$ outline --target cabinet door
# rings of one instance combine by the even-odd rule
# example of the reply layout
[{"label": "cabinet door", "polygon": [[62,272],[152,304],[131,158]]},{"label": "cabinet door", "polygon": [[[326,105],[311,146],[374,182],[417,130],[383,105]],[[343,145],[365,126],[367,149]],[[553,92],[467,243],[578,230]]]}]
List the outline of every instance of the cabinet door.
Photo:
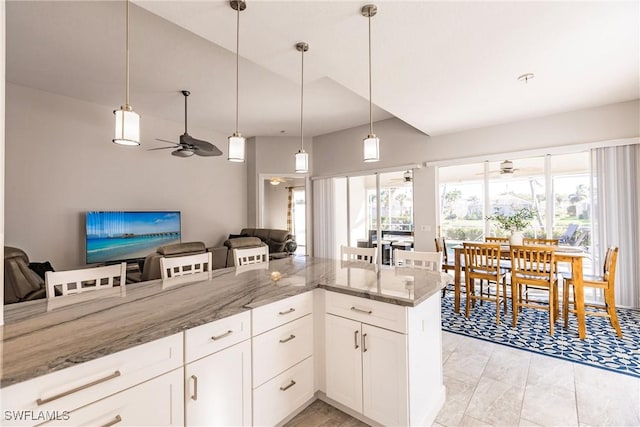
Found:
[{"label": "cabinet door", "polygon": [[362,413],[362,365],[361,342],[361,323],[333,315],[326,314],[326,392],[328,397],[358,412]]},{"label": "cabinet door", "polygon": [[185,396],[186,426],[232,426],[251,425],[251,344],[248,340],[186,365],[185,372]]},{"label": "cabinet door", "polygon": [[44,424],[48,426],[126,426],[181,426],[183,422],[183,370],[180,368],[151,380],[69,413],[60,413],[58,420]]},{"label": "cabinet door", "polygon": [[407,425],[408,421],[407,335],[402,334],[363,324],[362,329],[363,402],[363,414],[368,417],[384,425]]}]

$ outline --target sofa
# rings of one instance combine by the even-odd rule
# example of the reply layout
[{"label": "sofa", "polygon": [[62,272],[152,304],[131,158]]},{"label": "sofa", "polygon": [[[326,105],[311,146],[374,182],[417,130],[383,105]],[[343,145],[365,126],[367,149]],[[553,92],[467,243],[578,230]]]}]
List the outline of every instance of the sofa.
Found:
[{"label": "sofa", "polygon": [[[192,255],[204,253],[208,250],[203,242],[186,242],[158,247],[155,253],[147,255],[141,268],[141,280],[144,281],[159,279],[161,278],[160,259],[164,257],[172,257]],[[215,249],[210,251],[212,252],[212,269],[224,268],[226,265],[227,250],[223,252]]]},{"label": "sofa", "polygon": [[4,248],[4,304],[14,303],[42,298],[46,297],[45,280],[29,267],[29,258],[25,252],[17,248],[6,246]]},{"label": "sofa", "polygon": [[295,241],[295,236],[291,234],[288,230],[257,228],[243,228],[239,234],[230,236],[223,244],[227,249],[227,258],[226,267],[230,267],[235,265],[233,257],[233,249],[244,248],[250,248],[262,245],[269,246],[269,259],[283,258],[288,256],[295,252],[297,245]]}]

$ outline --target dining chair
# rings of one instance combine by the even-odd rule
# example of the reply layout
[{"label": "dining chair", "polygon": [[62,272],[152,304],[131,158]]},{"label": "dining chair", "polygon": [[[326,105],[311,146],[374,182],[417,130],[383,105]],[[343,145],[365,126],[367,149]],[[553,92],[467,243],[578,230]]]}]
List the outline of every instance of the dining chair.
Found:
[{"label": "dining chair", "polygon": [[161,277],[163,280],[176,277],[211,271],[212,269],[212,252],[206,252],[198,254],[175,257],[163,257],[160,259]]},{"label": "dining chair", "polygon": [[397,267],[405,267],[429,270],[438,272],[442,271],[442,252],[432,252],[410,251],[395,249],[393,257],[394,259],[394,265]]},{"label": "dining chair", "polygon": [[372,264],[376,264],[377,256],[377,248],[360,248],[352,247],[341,245],[341,252],[340,259],[353,262],[359,262]]},{"label": "dining chair", "polygon": [[[549,327],[550,335],[554,335],[554,325],[559,313],[558,298],[558,283],[555,268],[556,264],[554,247],[548,246],[521,245],[523,246],[511,246],[510,250],[512,267],[511,272],[511,287],[513,318],[513,327],[517,326],[517,319],[522,307],[538,309],[548,311],[549,315]],[[548,291],[548,302],[530,299],[528,295],[522,296],[522,287],[534,287],[539,290]]]},{"label": "dining chair", "polygon": [[61,271],[47,271],[45,275],[46,297],[51,300],[57,296],[64,296],[103,289],[112,288],[117,284],[121,286],[123,291],[126,280],[126,262],[105,266],[82,269]]},{"label": "dining chair", "polygon": [[435,238],[435,246],[436,252],[442,253],[442,271],[448,272],[454,270],[455,268],[454,260],[449,260],[448,254],[446,248],[446,242],[444,238]]},{"label": "dining chair", "polygon": [[507,237],[500,237],[490,236],[486,236],[485,239],[485,243],[491,243],[508,244],[509,242],[509,238]]},{"label": "dining chair", "polygon": [[558,246],[559,243],[559,239],[534,238],[525,238],[527,237],[523,238],[523,245],[541,245]]},{"label": "dining chair", "polygon": [[[604,312],[593,310],[585,310],[585,314],[604,317],[608,317],[612,326],[615,330],[618,337],[622,338],[623,335],[618,321],[615,304],[615,276],[618,254],[618,247],[612,246],[607,249],[603,269],[602,275],[593,276],[587,275],[583,275],[583,286],[600,289],[604,291],[605,300],[604,305],[598,304],[585,304],[585,308],[588,307],[594,309],[604,310]],[[575,301],[575,283],[571,275],[567,275],[563,274],[564,279],[563,292],[563,316],[565,330],[568,326],[568,312],[576,313],[577,309]],[[574,308],[569,308],[571,304]]]},{"label": "dining chair", "polygon": [[264,245],[263,246],[251,248],[241,249],[234,249],[233,254],[236,268],[244,267],[244,266],[256,264],[263,264],[264,268],[268,268],[269,260],[269,251],[268,246]]},{"label": "dining chair", "polygon": [[[466,317],[469,317],[472,304],[477,300],[494,302],[496,305],[496,323],[500,323],[500,304],[503,304],[505,316],[507,312],[506,272],[500,265],[500,245],[495,243],[477,243],[463,243],[463,249],[465,261],[466,303]],[[485,280],[489,283],[494,282],[496,285],[495,294],[491,294],[490,288],[485,296],[482,287],[482,281]],[[475,279],[480,280],[480,295],[476,294],[475,289]]]}]

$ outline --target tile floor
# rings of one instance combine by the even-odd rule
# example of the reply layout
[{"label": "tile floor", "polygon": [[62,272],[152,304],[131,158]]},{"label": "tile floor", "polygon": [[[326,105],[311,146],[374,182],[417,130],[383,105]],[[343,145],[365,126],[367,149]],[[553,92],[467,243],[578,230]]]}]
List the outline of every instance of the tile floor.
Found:
[{"label": "tile floor", "polygon": [[[434,426],[634,426],[640,426],[640,379],[528,352],[459,335],[443,332],[443,349],[444,381],[447,388],[447,399],[435,422]],[[287,427],[314,426],[360,426],[359,421],[319,401],[313,404],[290,422]]]}]

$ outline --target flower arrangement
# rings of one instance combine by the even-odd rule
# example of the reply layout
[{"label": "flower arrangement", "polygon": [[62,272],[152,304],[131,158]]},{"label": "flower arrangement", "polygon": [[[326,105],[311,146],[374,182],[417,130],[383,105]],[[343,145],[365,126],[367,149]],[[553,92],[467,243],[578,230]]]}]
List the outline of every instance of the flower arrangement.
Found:
[{"label": "flower arrangement", "polygon": [[536,210],[524,207],[511,215],[507,215],[500,213],[496,210],[494,214],[486,217],[487,220],[494,221],[497,227],[506,231],[522,231],[529,225],[536,215]]}]

